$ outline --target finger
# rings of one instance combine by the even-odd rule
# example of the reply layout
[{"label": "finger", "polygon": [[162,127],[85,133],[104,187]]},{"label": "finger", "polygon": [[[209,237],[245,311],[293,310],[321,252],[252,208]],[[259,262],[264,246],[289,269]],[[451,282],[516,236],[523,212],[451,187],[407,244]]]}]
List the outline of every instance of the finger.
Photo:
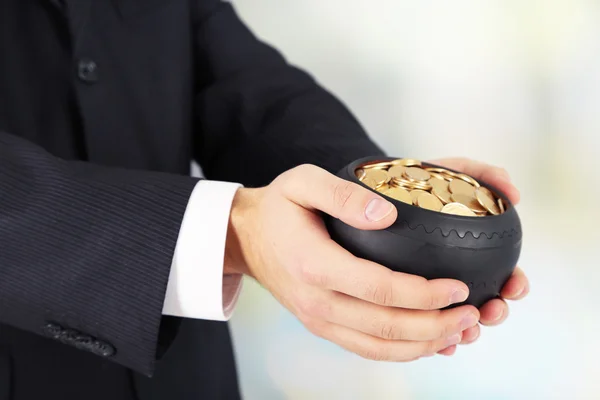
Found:
[{"label": "finger", "polygon": [[480,334],[480,327],[478,324],[474,326],[467,329],[462,332],[462,340],[460,344],[470,344],[474,342],[479,338]]},{"label": "finger", "polygon": [[283,195],[291,201],[305,208],[322,211],[356,228],[365,230],[370,229],[383,229],[389,226],[396,220],[397,212],[395,206],[381,196],[355,183],[341,179],[322,169],[312,165],[302,165],[281,175],[280,180],[280,186]]},{"label": "finger", "polygon": [[380,305],[425,310],[439,309],[449,305],[462,302],[468,297],[469,289],[463,282],[449,279],[440,279],[430,280],[414,275],[393,271],[376,263],[355,257],[331,240],[311,239],[304,245],[313,250],[302,255],[291,271],[300,280],[311,285],[340,292],[356,298]]},{"label": "finger", "polygon": [[523,271],[517,266],[511,277],[503,287],[500,294],[503,298],[511,300],[519,300],[523,298],[528,294],[529,290],[529,282]]},{"label": "finger", "polygon": [[520,192],[512,183],[509,175],[506,169],[494,166],[484,163],[466,158],[447,158],[431,161],[430,163],[438,165],[454,170],[459,171],[471,176],[477,180],[480,180],[495,187],[507,196],[510,201],[515,205],[519,203],[520,199]]},{"label": "finger", "polygon": [[493,326],[501,324],[508,316],[508,306],[504,300],[500,299],[492,299],[480,308],[480,324],[488,326]]},{"label": "finger", "polygon": [[309,307],[302,310],[304,315],[310,318],[321,319],[365,333],[382,339],[395,340],[428,341],[447,337],[478,325],[479,317],[479,311],[473,306],[463,306],[441,311],[437,310],[429,311],[412,310],[392,307],[386,307],[361,300],[341,293],[329,291],[323,291],[323,296],[312,300]]},{"label": "finger", "polygon": [[424,356],[434,354],[443,349],[459,343],[461,339],[461,334],[456,334],[448,338],[439,339],[432,341],[397,341],[387,340],[368,335],[349,328],[334,324],[326,323],[316,327],[308,327],[311,332],[367,359],[381,361],[386,361],[403,362],[412,361]]},{"label": "finger", "polygon": [[454,355],[457,349],[457,346],[455,345],[448,347],[438,352],[438,354],[446,356],[450,356]]}]

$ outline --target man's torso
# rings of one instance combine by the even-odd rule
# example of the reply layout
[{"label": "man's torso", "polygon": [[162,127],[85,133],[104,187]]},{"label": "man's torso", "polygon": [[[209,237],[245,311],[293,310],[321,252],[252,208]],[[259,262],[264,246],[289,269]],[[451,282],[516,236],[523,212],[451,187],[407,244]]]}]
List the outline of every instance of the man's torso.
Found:
[{"label": "man's torso", "polygon": [[[60,158],[89,161],[97,164],[187,174],[189,169],[192,144],[194,93],[203,80],[193,49],[193,26],[189,1],[169,0],[0,0],[0,130],[28,139]],[[228,329],[226,323],[183,320],[177,339],[158,365],[154,379],[145,378],[97,357],[13,328],[0,324],[0,400],[34,400],[45,398],[66,400],[123,399],[141,399],[236,398],[239,393]]]}]

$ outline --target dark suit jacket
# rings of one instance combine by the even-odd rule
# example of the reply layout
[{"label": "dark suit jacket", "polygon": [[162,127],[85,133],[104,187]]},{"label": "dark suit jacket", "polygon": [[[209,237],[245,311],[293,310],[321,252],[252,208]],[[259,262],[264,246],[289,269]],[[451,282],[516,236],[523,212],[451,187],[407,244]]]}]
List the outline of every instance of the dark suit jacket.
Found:
[{"label": "dark suit jacket", "polygon": [[357,157],[381,153],[346,108],[305,73],[289,65],[277,51],[256,39],[235,14],[230,4],[211,0],[0,0],[0,400],[62,399],[226,399],[238,397],[237,379],[227,323],[161,318],[166,285],[181,219],[196,179],[188,177],[190,160],[197,159],[209,179],[241,182],[248,186],[266,185],[281,172],[303,163],[313,163],[333,172]]}]

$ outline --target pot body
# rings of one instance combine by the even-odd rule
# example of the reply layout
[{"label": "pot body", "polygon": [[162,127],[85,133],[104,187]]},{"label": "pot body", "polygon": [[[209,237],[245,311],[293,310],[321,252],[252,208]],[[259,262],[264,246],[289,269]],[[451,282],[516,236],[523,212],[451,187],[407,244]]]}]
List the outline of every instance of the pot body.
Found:
[{"label": "pot body", "polygon": [[[514,207],[503,194],[493,187],[480,181],[481,185],[487,187],[502,198],[507,207],[504,213],[496,216],[468,217],[445,214],[424,209],[387,198],[397,207],[398,217],[395,223],[385,230],[371,231],[359,230],[329,216],[325,216],[325,222],[332,239],[356,256],[376,262],[393,270],[421,276],[427,279],[450,278],[463,281],[470,288],[470,295],[464,304],[470,304],[479,307],[489,300],[498,296],[501,289],[513,272],[520,254],[522,242],[522,232],[520,220]],[[368,157],[353,162],[339,172],[338,176],[374,191],[359,181],[354,172],[359,166],[376,161],[390,161],[397,158]],[[423,163],[427,167],[438,167],[434,165]]]}]

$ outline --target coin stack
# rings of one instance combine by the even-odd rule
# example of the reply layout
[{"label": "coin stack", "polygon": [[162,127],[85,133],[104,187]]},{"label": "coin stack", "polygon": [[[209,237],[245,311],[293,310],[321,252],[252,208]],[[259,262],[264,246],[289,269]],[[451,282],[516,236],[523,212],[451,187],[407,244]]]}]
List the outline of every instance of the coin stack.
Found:
[{"label": "coin stack", "polygon": [[422,208],[443,213],[464,216],[485,216],[502,214],[506,209],[503,200],[488,189],[480,185],[474,178],[462,173],[458,173],[441,168],[423,166],[420,161],[412,159],[398,159],[392,161],[369,163],[356,169],[355,174],[362,183],[384,195],[399,201]]}]

